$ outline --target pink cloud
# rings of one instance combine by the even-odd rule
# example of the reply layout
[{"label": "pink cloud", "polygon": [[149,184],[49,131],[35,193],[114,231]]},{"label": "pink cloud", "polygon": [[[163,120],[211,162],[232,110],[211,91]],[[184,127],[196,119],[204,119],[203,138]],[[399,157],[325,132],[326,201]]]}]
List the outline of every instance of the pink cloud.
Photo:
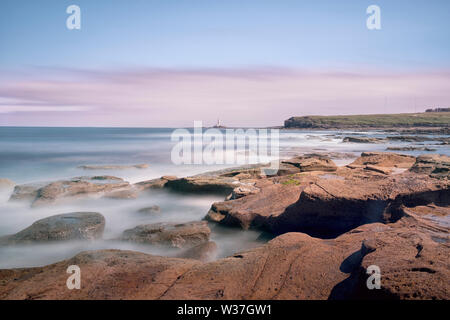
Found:
[{"label": "pink cloud", "polygon": [[222,123],[231,126],[262,126],[281,125],[287,117],[317,114],[358,114],[412,112],[435,106],[450,107],[450,72],[387,73],[370,71],[357,73],[329,72],[311,72],[299,70],[261,68],[236,70],[169,70],[153,69],[117,71],[64,70],[55,77],[26,77],[0,80],[0,125],[96,126],[165,126],[169,127],[192,126],[194,120],[202,120],[205,125],[213,124],[219,116]]}]

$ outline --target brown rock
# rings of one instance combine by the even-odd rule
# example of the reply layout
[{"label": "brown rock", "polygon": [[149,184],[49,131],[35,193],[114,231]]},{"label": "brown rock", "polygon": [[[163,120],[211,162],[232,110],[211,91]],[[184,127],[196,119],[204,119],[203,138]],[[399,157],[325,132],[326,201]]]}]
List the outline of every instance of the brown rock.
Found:
[{"label": "brown rock", "polygon": [[387,167],[408,168],[412,166],[415,162],[415,157],[411,156],[385,152],[363,152],[360,157],[355,160],[351,165],[372,165],[380,167]]},{"label": "brown rock", "polygon": [[299,168],[301,172],[314,171],[324,171],[329,172],[336,171],[337,167],[334,162],[330,159],[326,157],[307,157],[302,156],[282,161],[282,163],[289,164],[295,166]]},{"label": "brown rock", "polygon": [[[40,268],[0,270],[0,299],[183,299],[187,300],[204,299],[365,299],[449,299],[449,270],[448,266],[449,246],[434,241],[426,234],[411,227],[375,223],[360,227],[333,240],[322,240],[300,233],[288,233],[278,237],[263,246],[236,254],[230,257],[207,263],[202,263],[191,260],[158,257],[130,251],[108,250],[84,252],[71,259]],[[80,266],[82,273],[81,290],[67,290],[66,285],[67,276],[66,271],[67,267],[74,264]],[[368,290],[366,284],[368,278],[367,269],[372,265],[379,266],[381,273],[381,289]]]},{"label": "brown rock", "polygon": [[132,229],[124,230],[121,240],[152,244],[158,244],[167,245],[180,248],[183,247],[191,247],[204,242],[208,241],[211,232],[206,221],[196,221],[181,224],[165,223],[161,223],[140,225]]},{"label": "brown rock", "polygon": [[450,157],[443,155],[431,154],[433,155],[422,155],[417,158],[415,163],[410,169],[409,171],[418,173],[431,175],[432,177],[439,178],[444,178],[448,179],[450,174]]},{"label": "brown rock", "polygon": [[380,143],[386,140],[378,138],[360,137],[344,137],[343,140],[343,142],[362,143]]},{"label": "brown rock", "polygon": [[239,199],[214,203],[211,208],[206,217],[207,220],[229,225],[239,226],[245,229],[253,227],[259,226],[261,218],[275,217],[284,212],[287,207],[297,201],[302,187],[295,185],[272,184],[263,188],[257,193],[248,195]]}]

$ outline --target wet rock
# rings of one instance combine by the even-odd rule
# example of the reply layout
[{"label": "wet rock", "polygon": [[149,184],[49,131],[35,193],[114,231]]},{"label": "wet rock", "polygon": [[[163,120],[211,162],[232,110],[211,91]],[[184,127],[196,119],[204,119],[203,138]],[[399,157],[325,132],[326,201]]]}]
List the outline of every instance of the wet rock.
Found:
[{"label": "wet rock", "polygon": [[233,200],[241,198],[245,196],[246,196],[258,193],[260,190],[260,189],[252,185],[243,185],[235,188],[227,199],[229,200]]},{"label": "wet rock", "polygon": [[92,177],[79,177],[68,180],[57,181],[49,183],[29,184],[16,186],[10,199],[11,200],[32,200],[32,206],[38,206],[51,204],[64,198],[89,196],[90,195],[106,193],[119,189],[123,189],[129,187],[129,183],[120,178],[109,176],[96,176]]},{"label": "wet rock", "polygon": [[386,150],[391,151],[436,151],[436,149],[425,147],[408,146],[406,147],[390,147],[386,148]]},{"label": "wet rock", "polygon": [[199,175],[199,176],[188,177],[175,180],[168,181],[165,185],[165,187],[175,191],[188,192],[195,192],[220,193],[229,193],[235,188],[239,185],[239,180],[234,179],[229,177],[211,176],[203,176]]},{"label": "wet rock", "polygon": [[387,175],[391,173],[392,172],[389,168],[381,167],[373,165],[366,165],[364,168],[364,169],[376,172]]},{"label": "wet rock", "polygon": [[178,257],[182,258],[200,260],[198,261],[207,262],[212,261],[216,259],[217,255],[217,246],[215,242],[210,241],[208,242],[202,243],[191,248],[180,254]]},{"label": "wet rock", "polygon": [[66,240],[91,240],[99,238],[102,236],[105,224],[105,219],[100,213],[90,212],[73,212],[75,213],[59,214],[36,221],[29,227],[13,235],[3,238],[4,244],[16,244],[34,242],[59,241]]},{"label": "wet rock", "polygon": [[141,214],[159,214],[161,211],[159,206],[155,205],[152,206],[140,209],[137,212]]},{"label": "wet rock", "polygon": [[343,140],[343,142],[360,143],[381,143],[385,141],[384,139],[378,138],[360,137],[344,137]]},{"label": "wet rock", "polygon": [[124,230],[121,240],[152,244],[161,244],[179,248],[186,247],[191,247],[204,242],[208,241],[211,232],[206,221],[197,221],[179,224],[171,223],[161,223],[140,225],[132,229]]}]

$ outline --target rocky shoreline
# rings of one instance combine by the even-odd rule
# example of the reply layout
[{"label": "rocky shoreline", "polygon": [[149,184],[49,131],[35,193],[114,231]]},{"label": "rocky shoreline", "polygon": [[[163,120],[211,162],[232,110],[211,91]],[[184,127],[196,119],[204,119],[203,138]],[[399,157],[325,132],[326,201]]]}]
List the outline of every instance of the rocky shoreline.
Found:
[{"label": "rocky shoreline", "polygon": [[[26,201],[33,207],[42,207],[82,198],[135,199],[154,189],[165,189],[171,192],[221,194],[225,200],[212,204],[203,221],[180,223],[144,224],[125,230],[118,240],[165,246],[178,251],[177,258],[157,256],[127,250],[103,250],[83,252],[70,259],[42,267],[0,270],[0,299],[448,299],[450,295],[450,248],[449,244],[450,182],[450,157],[439,155],[408,156],[389,152],[366,152],[350,164],[339,167],[325,154],[303,155],[280,161],[278,173],[274,174],[266,170],[266,164],[217,171],[184,178],[168,176],[132,184],[119,178],[110,176],[79,177],[67,180],[15,186],[9,201]],[[99,212],[77,212],[48,217],[15,234],[0,238],[0,246],[39,242],[78,240],[88,241],[102,237],[105,219]],[[232,228],[259,230],[273,239],[263,245],[216,260],[217,245],[210,240],[210,223]],[[83,273],[81,290],[68,290],[66,286],[67,275],[66,270],[69,265],[78,265]],[[381,290],[369,290],[366,285],[368,266],[377,265],[381,271]],[[139,214],[161,214],[157,206],[142,209]]]}]

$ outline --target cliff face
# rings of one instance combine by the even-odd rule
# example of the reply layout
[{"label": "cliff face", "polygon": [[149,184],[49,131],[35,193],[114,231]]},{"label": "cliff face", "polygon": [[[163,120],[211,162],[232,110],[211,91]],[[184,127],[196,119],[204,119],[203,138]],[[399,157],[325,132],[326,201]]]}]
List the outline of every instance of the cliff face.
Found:
[{"label": "cliff face", "polygon": [[314,116],[292,117],[286,120],[284,124],[284,128],[315,128],[319,129],[354,128],[385,128],[402,127],[406,128],[417,127],[450,127],[450,112],[427,112],[423,113],[388,114],[360,115],[326,116]]}]

